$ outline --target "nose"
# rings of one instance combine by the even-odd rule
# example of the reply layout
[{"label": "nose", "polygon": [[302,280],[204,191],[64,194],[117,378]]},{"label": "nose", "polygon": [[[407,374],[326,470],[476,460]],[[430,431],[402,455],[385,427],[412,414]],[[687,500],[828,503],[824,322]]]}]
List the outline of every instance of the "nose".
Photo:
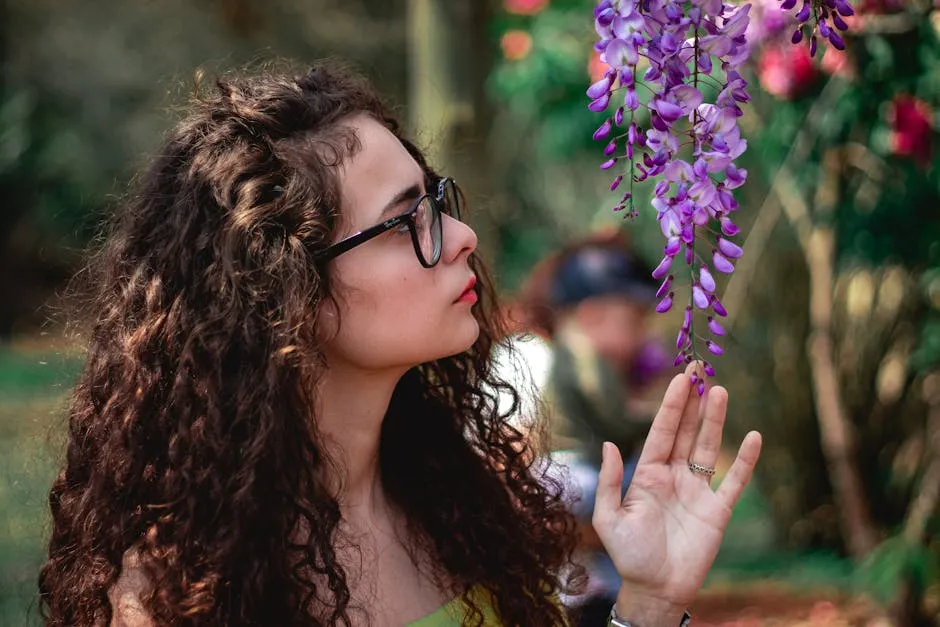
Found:
[{"label": "nose", "polygon": [[442,232],[443,246],[441,259],[448,263],[467,257],[475,251],[478,241],[475,231],[467,224],[448,215],[442,215]]}]

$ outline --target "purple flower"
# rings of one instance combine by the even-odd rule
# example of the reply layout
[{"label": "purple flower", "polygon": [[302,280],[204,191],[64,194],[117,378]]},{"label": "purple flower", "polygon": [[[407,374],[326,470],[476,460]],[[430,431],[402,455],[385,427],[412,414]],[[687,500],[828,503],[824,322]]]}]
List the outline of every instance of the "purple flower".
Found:
[{"label": "purple flower", "polygon": [[[615,91],[622,90],[623,105],[594,132],[595,140],[607,140],[617,126],[628,130],[605,144],[603,170],[619,165],[625,172],[613,179],[610,190],[650,179],[654,182],[652,203],[665,241],[662,259],[652,274],[660,281],[657,311],[670,311],[676,296],[672,266],[679,254],[693,280],[689,288],[683,323],[678,333],[676,365],[701,357],[696,344],[714,352],[722,349],[692,332],[697,310],[713,310],[718,317],[728,314],[714,295],[717,286],[712,270],[729,274],[735,269],[732,261],[744,253],[738,245],[728,239],[741,231],[729,214],[739,208],[732,191],[745,183],[748,173],[734,164],[748,147],[737,122],[743,114],[742,105],[750,100],[746,82],[738,71],[751,55],[747,37],[752,11],[750,3],[734,3],[729,0],[601,0],[594,9],[594,23],[599,38],[595,46],[611,69],[587,89],[590,111],[605,112]],[[721,232],[709,264],[696,249],[709,243],[714,221],[719,222]],[[649,128],[637,127],[637,112],[642,107],[648,110]],[[717,92],[698,89],[707,75],[707,82],[719,81]],[[839,11],[838,0],[811,0],[827,3],[830,17]],[[784,11],[796,8],[797,0],[782,0]],[[709,317],[712,335],[722,328]],[[631,191],[614,208],[624,209]],[[712,377],[715,371],[709,366],[705,373]],[[629,215],[637,213],[631,203]]]}]

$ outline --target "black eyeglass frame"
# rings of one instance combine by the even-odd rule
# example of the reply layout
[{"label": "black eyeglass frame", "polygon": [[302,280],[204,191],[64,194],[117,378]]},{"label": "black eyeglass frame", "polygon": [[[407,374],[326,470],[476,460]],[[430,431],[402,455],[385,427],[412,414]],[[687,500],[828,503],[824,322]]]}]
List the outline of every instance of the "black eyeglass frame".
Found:
[{"label": "black eyeglass frame", "polygon": [[[443,215],[449,215],[460,221],[460,199],[456,181],[448,176],[439,180],[436,196],[426,192],[417,199],[408,211],[345,238],[314,255],[318,262],[326,262],[396,227],[404,222],[408,224],[415,253],[422,266],[426,268],[434,267],[438,263],[443,247]],[[432,210],[435,214],[437,227],[439,243],[434,260],[425,259],[420,247],[415,216],[421,204],[425,199],[429,201]],[[454,205],[452,215],[447,209],[445,200],[446,188],[448,184],[453,186]],[[430,233],[433,241],[434,232]],[[429,228],[434,228],[433,222]]]}]

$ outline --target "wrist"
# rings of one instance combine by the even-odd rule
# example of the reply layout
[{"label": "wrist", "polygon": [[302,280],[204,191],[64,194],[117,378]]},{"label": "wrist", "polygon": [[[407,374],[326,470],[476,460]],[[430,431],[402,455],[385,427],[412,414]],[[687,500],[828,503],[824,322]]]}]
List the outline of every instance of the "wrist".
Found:
[{"label": "wrist", "polygon": [[662,598],[654,596],[623,584],[618,593],[614,607],[616,614],[621,620],[626,621],[636,627],[678,627],[684,618],[688,607],[684,604],[677,604]]}]

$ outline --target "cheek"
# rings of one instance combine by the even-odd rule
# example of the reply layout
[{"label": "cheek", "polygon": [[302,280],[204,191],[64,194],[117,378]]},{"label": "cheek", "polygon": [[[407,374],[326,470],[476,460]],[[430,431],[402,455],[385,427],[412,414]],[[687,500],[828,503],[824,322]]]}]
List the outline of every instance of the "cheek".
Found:
[{"label": "cheek", "polygon": [[352,285],[342,297],[341,326],[331,346],[346,360],[367,367],[377,368],[394,365],[408,365],[425,361],[427,357],[423,353],[435,333],[440,333],[434,315],[436,311],[432,293],[433,285],[431,276],[416,276],[411,272],[386,266],[383,270],[346,278],[347,283]]}]

